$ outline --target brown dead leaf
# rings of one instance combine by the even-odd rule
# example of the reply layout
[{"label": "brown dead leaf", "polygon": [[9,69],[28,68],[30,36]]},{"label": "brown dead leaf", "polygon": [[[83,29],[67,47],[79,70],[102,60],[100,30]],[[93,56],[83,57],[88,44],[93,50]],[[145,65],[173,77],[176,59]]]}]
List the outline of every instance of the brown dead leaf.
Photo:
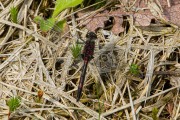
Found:
[{"label": "brown dead leaf", "polygon": [[172,117],[173,114],[173,110],[174,106],[173,103],[168,103],[166,107],[167,110]]},{"label": "brown dead leaf", "polygon": [[[159,0],[160,3],[163,8],[168,7],[168,0]],[[170,2],[170,6],[174,6],[175,5],[180,4],[180,1],[178,0],[169,0]]]},{"label": "brown dead leaf", "polygon": [[136,3],[135,0],[129,0],[127,1],[122,1],[122,5],[115,5],[120,7],[127,6],[137,8],[143,8],[147,7],[147,0],[136,0]]},{"label": "brown dead leaf", "polygon": [[[94,31],[98,29],[99,28],[104,28],[105,26],[105,22],[109,20],[110,17],[113,17],[114,18],[114,22],[113,26],[111,30],[113,33],[117,35],[118,34],[124,31],[124,28],[122,26],[123,20],[122,15],[126,12],[124,12],[121,10],[118,10],[110,12],[106,11],[102,13],[100,13],[88,19],[84,22],[82,20],[81,24],[82,23],[81,25],[85,25],[88,30],[90,31]],[[83,15],[82,13],[78,15],[80,16],[79,17]]]},{"label": "brown dead leaf", "polygon": [[134,20],[135,18],[134,22],[135,20],[135,25],[142,26],[149,26],[151,22],[152,19],[156,19],[155,18],[151,13],[149,10],[144,10],[146,11],[142,11],[134,14]]},{"label": "brown dead leaf", "polygon": [[[118,9],[113,11],[108,12],[107,9],[105,12],[101,13],[98,14],[92,17],[87,19],[86,21],[82,20],[79,22],[82,23],[81,26],[86,26],[86,28],[90,31],[94,31],[98,29],[98,28],[102,28],[102,30],[105,26],[105,22],[109,20],[110,17],[113,17],[113,25],[111,29],[111,30],[113,33],[113,34],[117,35],[122,32],[124,32],[125,28],[122,26],[123,22],[123,16],[127,16],[132,15],[134,16],[134,21],[136,25],[141,26],[149,26],[151,22],[152,19],[156,19],[155,18],[151,13],[150,10],[140,10],[136,13],[135,14],[132,12],[126,12],[122,7]],[[147,7],[147,4],[146,4],[140,0],[137,0],[137,3],[135,3],[136,7]],[[79,18],[86,14],[87,13],[78,13]]]},{"label": "brown dead leaf", "polygon": [[[81,26],[84,26],[85,25],[88,30],[91,31],[95,32],[95,30],[97,30],[99,28],[104,28],[104,22],[108,20],[109,19],[107,15],[108,14],[106,10],[104,13],[100,13],[94,16],[87,19],[86,21],[82,20],[81,23],[82,23]],[[77,15],[80,17],[82,16],[87,13],[81,13]]]},{"label": "brown dead leaf", "polygon": [[116,35],[117,35],[122,32],[124,32],[124,27],[122,27],[123,22],[123,18],[115,17],[114,18],[114,24],[112,28],[112,32]]},{"label": "brown dead leaf", "polygon": [[180,26],[180,4],[175,5],[170,7],[167,7],[163,8],[164,14],[164,15],[168,21],[176,25]]},{"label": "brown dead leaf", "polygon": [[[86,28],[90,31],[94,31],[98,29],[99,28],[104,28],[105,26],[105,22],[109,20],[110,17],[113,17],[114,23],[113,21],[113,25],[111,29],[111,30],[113,33],[113,34],[117,35],[125,30],[123,26],[122,27],[123,21],[123,16],[127,16],[131,15],[129,14],[134,15],[135,20],[134,18],[134,20],[136,25],[141,26],[149,26],[151,22],[152,19],[156,19],[155,18],[151,13],[149,10],[141,11],[137,13],[134,14],[131,12],[125,12],[121,9],[119,9],[114,11],[108,12],[107,11],[104,13],[100,13],[90,18],[89,18],[84,22],[83,20],[79,22],[83,23],[80,25],[86,26]],[[82,12],[81,15],[83,15]],[[80,15],[79,17],[81,17]]]},{"label": "brown dead leaf", "polygon": [[[95,31],[99,28],[105,28],[105,22],[109,20],[110,17],[113,17],[113,25],[111,29],[112,32],[116,35],[117,35],[122,32],[124,32],[125,28],[122,26],[123,22],[123,16],[129,17],[127,16],[131,15],[134,17],[134,21],[135,25],[140,26],[148,26],[150,25],[152,20],[156,20],[161,19],[159,20],[170,22],[179,26],[180,26],[180,1],[178,0],[172,0],[170,4],[171,4],[171,7],[168,7],[168,5],[167,0],[161,0],[158,2],[148,2],[145,0],[138,0],[134,3],[130,0],[132,4],[128,4],[131,6],[132,5],[138,10],[136,13],[129,11],[131,12],[126,12],[122,5],[119,5],[120,8],[116,10],[109,12],[107,10],[92,17],[87,19],[86,21],[82,20],[80,20],[81,25],[86,26],[86,28],[90,31]],[[87,13],[83,13],[84,16]],[[127,4],[129,3],[125,3],[123,4]],[[81,16],[83,15],[79,15],[79,17]],[[143,9],[146,8],[145,10]]]},{"label": "brown dead leaf", "polygon": [[159,2],[163,10],[162,15],[162,16],[166,21],[174,24],[180,26],[180,1],[178,0],[173,0],[169,1],[169,2],[168,4],[168,0],[159,0]]},{"label": "brown dead leaf", "polygon": [[124,32],[125,29],[124,28],[122,25],[123,23],[123,15],[127,15],[128,13],[123,11],[122,9],[118,9],[118,10],[110,12],[109,15],[114,18],[114,22],[113,26],[111,30],[115,35],[117,35],[122,32]]}]

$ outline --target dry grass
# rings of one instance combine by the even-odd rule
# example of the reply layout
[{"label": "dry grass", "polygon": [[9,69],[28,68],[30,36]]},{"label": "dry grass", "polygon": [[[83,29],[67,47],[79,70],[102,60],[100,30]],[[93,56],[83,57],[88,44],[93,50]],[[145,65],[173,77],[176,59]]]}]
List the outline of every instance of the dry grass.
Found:
[{"label": "dry grass", "polygon": [[[44,34],[38,30],[37,26],[33,21],[31,16],[39,14],[37,7],[35,12],[30,6],[34,3],[30,0],[24,5],[23,1],[19,0],[14,2],[8,1],[0,2],[5,7],[1,6],[0,21],[0,91],[0,119],[8,119],[8,107],[6,103],[12,96],[21,96],[21,106],[15,112],[11,114],[11,118],[20,120],[29,119],[38,119],[47,120],[54,119],[93,120],[97,119],[106,120],[122,120],[128,119],[153,120],[152,116],[154,107],[158,109],[157,117],[161,120],[173,120],[180,119],[180,98],[179,94],[180,80],[179,71],[180,41],[180,31],[172,26],[173,32],[164,34],[164,32],[150,31],[134,26],[132,17],[128,17],[129,29],[128,33],[125,32],[119,36],[115,36],[110,32],[106,30],[100,30],[96,33],[98,37],[96,50],[94,58],[88,66],[85,84],[83,90],[83,95],[80,102],[76,102],[76,92],[82,65],[82,61],[74,61],[69,47],[75,44],[79,32],[82,39],[88,31],[84,28],[78,29],[75,21],[75,17],[72,16],[69,22],[70,31],[67,37],[59,36],[59,33],[51,32]],[[9,11],[12,4],[20,8],[18,19],[20,24],[15,24],[10,21]],[[132,75],[129,71],[131,64],[137,64],[142,75]],[[43,91],[43,97],[38,102],[38,91]],[[64,17],[70,12],[66,10],[61,13],[60,18]]]}]

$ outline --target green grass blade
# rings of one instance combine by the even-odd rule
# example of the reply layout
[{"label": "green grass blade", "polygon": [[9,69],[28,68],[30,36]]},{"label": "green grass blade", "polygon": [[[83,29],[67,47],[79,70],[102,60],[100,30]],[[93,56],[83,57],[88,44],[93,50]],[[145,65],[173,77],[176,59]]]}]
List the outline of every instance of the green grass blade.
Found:
[{"label": "green grass blade", "polygon": [[76,59],[80,56],[82,48],[82,46],[78,44],[75,45],[74,45],[70,48],[71,50],[72,56],[73,54],[74,59]]},{"label": "green grass blade", "polygon": [[13,98],[9,98],[11,99],[7,101],[7,104],[9,107],[10,112],[12,112],[16,110],[20,105],[21,102],[20,97],[11,97]]},{"label": "green grass blade", "polygon": [[131,64],[130,69],[130,73],[134,75],[138,75],[140,73],[139,68],[140,67],[136,64]]},{"label": "green grass blade", "polygon": [[16,7],[11,7],[10,9],[10,13],[12,22],[17,23],[18,22],[17,18],[18,14],[18,11]]}]

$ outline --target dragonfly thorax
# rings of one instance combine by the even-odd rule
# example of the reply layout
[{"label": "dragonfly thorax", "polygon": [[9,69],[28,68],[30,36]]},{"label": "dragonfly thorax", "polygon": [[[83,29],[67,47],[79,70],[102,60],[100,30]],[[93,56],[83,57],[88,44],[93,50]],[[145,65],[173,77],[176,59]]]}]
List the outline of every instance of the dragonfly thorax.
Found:
[{"label": "dragonfly thorax", "polygon": [[97,39],[97,37],[95,33],[91,32],[89,32],[89,34],[88,32],[86,36],[87,38],[87,39],[85,43],[85,45],[83,51],[82,57],[84,61],[89,61],[93,58],[95,43],[95,39]]}]

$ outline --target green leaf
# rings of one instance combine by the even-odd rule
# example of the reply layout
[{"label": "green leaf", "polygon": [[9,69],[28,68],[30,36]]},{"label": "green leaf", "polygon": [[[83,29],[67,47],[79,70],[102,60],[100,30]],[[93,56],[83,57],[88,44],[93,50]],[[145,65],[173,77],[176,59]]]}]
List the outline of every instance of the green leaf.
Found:
[{"label": "green leaf", "polygon": [[47,32],[47,31],[52,29],[55,24],[55,19],[51,18],[50,18],[46,20],[42,20],[40,23],[40,28],[43,32]]},{"label": "green leaf", "polygon": [[16,7],[11,7],[10,9],[10,13],[12,22],[17,23],[18,22],[17,18],[18,14],[18,11]]},{"label": "green leaf", "polygon": [[138,75],[140,73],[139,70],[138,65],[136,64],[131,64],[130,69],[130,73],[134,75]]},{"label": "green leaf", "polygon": [[39,23],[40,28],[43,32],[47,32],[49,30],[53,29],[58,32],[60,32],[60,31],[64,29],[62,28],[64,28],[66,24],[66,20],[62,20],[56,23],[56,22],[54,18],[50,18],[46,20],[45,20],[41,17],[40,16],[36,16],[34,19],[34,20],[38,25]]},{"label": "green leaf", "polygon": [[37,16],[33,19],[36,23],[40,23],[43,19],[42,17],[38,16]]},{"label": "green leaf", "polygon": [[54,11],[52,17],[55,18],[61,11],[70,7],[74,7],[80,4],[80,2],[81,4],[83,0],[57,0],[56,2]]},{"label": "green leaf", "polygon": [[44,32],[48,32],[47,31],[52,29],[55,25],[55,19],[54,18],[50,18],[46,20],[45,20],[41,17],[40,16],[36,16],[34,19],[34,21],[40,25],[40,29]]},{"label": "green leaf", "polygon": [[64,28],[66,24],[66,20],[62,20],[58,22],[54,25],[53,29],[54,27],[54,30],[60,32],[62,29],[63,31],[63,27]]},{"label": "green leaf", "polygon": [[20,101],[20,97],[11,97],[13,98],[9,98],[11,99],[7,101],[7,105],[9,106],[10,112],[12,112],[16,110],[20,105],[21,99]]}]

